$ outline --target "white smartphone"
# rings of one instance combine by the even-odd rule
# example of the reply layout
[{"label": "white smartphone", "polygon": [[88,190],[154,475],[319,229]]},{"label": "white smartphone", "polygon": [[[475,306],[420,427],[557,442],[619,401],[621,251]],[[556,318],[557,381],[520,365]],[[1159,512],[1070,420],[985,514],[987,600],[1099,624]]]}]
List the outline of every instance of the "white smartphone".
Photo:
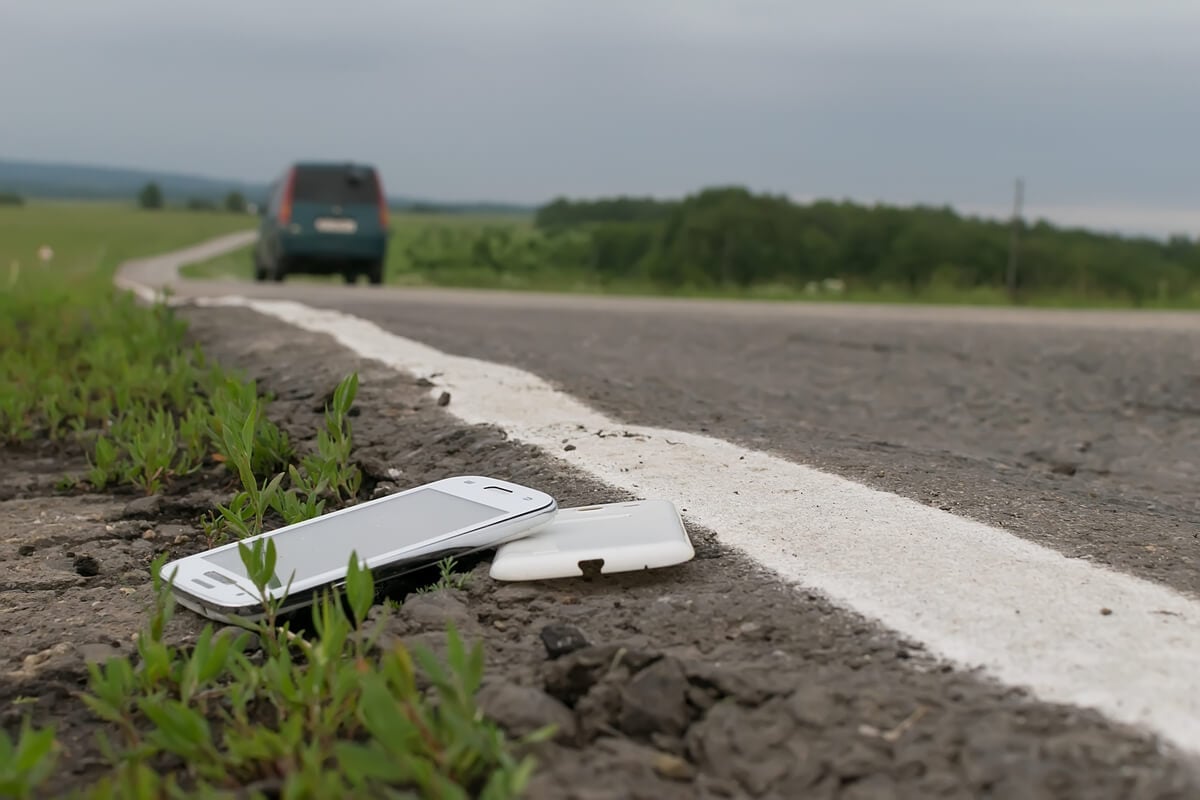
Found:
[{"label": "white smartphone", "polygon": [[[270,537],[277,553],[275,576],[267,588],[274,600],[286,593],[282,611],[291,611],[310,604],[323,589],[343,586],[352,551],[361,565],[372,570],[378,583],[417,563],[427,563],[444,556],[494,546],[530,533],[553,519],[558,507],[551,495],[516,484],[485,477],[465,476],[441,480],[242,540],[246,545]],[[235,542],[165,564],[160,573],[164,580],[171,581],[177,602],[210,618],[228,621],[232,616],[247,620],[260,619],[264,612]]]},{"label": "white smartphone", "polygon": [[681,517],[674,505],[667,500],[642,500],[564,509],[558,511],[553,521],[526,537],[503,544],[498,549],[490,568],[491,578],[503,581],[537,580],[584,576],[585,565],[592,564],[601,574],[666,567],[688,561],[694,557],[694,549]]}]

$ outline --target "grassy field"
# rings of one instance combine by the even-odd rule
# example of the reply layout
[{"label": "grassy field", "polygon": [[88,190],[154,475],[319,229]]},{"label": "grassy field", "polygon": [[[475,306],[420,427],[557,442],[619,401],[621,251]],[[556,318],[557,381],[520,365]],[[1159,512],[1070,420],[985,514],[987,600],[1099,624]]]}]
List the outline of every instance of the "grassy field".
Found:
[{"label": "grassy field", "polygon": [[[392,236],[390,240],[386,273],[388,283],[403,285],[504,285],[504,279],[496,280],[494,275],[480,275],[462,263],[469,260],[471,245],[484,230],[502,230],[519,239],[532,239],[538,237],[529,218],[514,216],[495,216],[394,212],[391,216]],[[230,277],[248,279],[252,277],[251,247],[247,247],[202,263],[183,268],[184,276],[198,278],[217,278]],[[340,282],[337,276],[296,276],[288,279]],[[535,285],[521,288],[540,288]]]},{"label": "grassy field", "polygon": [[[42,203],[19,207],[0,207],[0,286],[14,279],[12,275],[41,268],[86,279],[109,280],[115,267],[125,259],[159,253],[223,234],[253,228],[256,219],[245,215],[191,212],[178,210],[146,211],[119,204],[82,203]],[[44,246],[53,249],[53,259],[43,267],[38,258],[38,249]]]},{"label": "grassy field", "polygon": [[[931,284],[914,293],[904,288],[873,288],[851,286],[838,290],[817,284],[801,286],[770,282],[744,288],[728,286],[680,286],[667,288],[642,279],[603,279],[587,269],[560,264],[562,256],[578,263],[585,233],[574,232],[551,243],[527,218],[394,213],[385,281],[394,286],[427,286],[626,295],[650,295],[699,298],[782,301],[896,303],[987,306],[1010,305],[1010,298],[1002,288],[988,287],[964,288]],[[1127,298],[1044,290],[1021,297],[1023,306],[1063,308],[1130,308]],[[189,278],[252,278],[250,247],[183,269]],[[1178,295],[1144,300],[1142,308],[1192,308],[1200,306],[1200,296]],[[340,283],[336,276],[296,276],[288,279]]]}]

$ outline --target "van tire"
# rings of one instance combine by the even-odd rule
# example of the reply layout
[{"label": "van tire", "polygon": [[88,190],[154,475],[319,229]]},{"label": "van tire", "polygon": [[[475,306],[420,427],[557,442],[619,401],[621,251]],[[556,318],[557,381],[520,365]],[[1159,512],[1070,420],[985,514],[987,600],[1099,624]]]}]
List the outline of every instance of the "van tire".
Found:
[{"label": "van tire", "polygon": [[259,282],[264,282],[267,278],[267,270],[256,253],[253,260],[254,266],[254,279]]},{"label": "van tire", "polygon": [[358,280],[358,273],[352,270],[345,270],[342,274],[345,284],[350,285],[356,284]]},{"label": "van tire", "polygon": [[287,271],[287,266],[283,259],[278,259],[270,271],[270,279],[275,282],[282,282],[285,280]]},{"label": "van tire", "polygon": [[375,262],[369,267],[367,273],[370,285],[382,285],[384,277],[384,264],[381,262]]}]

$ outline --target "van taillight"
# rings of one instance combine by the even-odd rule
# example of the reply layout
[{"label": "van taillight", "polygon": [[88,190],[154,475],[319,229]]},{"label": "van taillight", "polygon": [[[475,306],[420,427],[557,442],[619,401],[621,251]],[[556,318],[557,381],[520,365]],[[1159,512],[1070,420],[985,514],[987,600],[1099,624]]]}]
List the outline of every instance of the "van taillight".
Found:
[{"label": "van taillight", "polygon": [[295,173],[295,167],[288,171],[281,200],[279,212],[279,218],[280,224],[286,225],[290,223],[292,211],[292,201]]},{"label": "van taillight", "polygon": [[388,210],[387,201],[381,179],[376,175],[379,210],[379,218],[381,227],[386,229],[388,225]]}]

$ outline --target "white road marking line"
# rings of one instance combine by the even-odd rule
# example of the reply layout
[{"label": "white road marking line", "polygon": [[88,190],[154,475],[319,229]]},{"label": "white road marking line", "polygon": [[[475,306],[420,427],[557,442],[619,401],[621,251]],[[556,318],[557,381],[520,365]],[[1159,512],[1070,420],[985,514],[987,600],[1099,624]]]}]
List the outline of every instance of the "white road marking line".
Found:
[{"label": "white road marking line", "polygon": [[[607,417],[530,373],[505,365],[449,354],[391,333],[366,320],[289,301],[256,300],[233,296],[193,300],[200,306],[243,306],[308,331],[326,334],[360,356],[436,382],[432,392],[451,391],[452,403],[444,410],[469,424],[492,424],[608,484],[642,496],[668,498],[687,510],[686,516],[785,579],[822,592],[835,602],[876,620],[901,635],[923,642],[931,652],[965,667],[980,667],[1000,682],[1028,688],[1040,699],[1093,708],[1112,718],[1155,732],[1185,752],[1200,755],[1200,603],[1169,588],[1065,556],[995,528],[792,462],[705,436],[624,424]],[[563,451],[563,440],[576,444],[577,450]]]}]

